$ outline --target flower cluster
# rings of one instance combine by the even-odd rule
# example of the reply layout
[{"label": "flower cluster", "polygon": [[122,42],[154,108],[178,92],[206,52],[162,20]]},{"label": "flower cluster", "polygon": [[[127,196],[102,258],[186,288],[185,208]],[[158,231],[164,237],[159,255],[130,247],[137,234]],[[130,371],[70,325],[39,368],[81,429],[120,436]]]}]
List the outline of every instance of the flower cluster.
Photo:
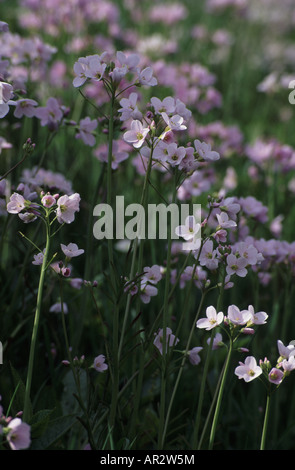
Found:
[{"label": "flower cluster", "polygon": [[239,379],[242,379],[246,382],[251,381],[263,374],[267,382],[271,383],[277,386],[279,386],[283,381],[289,375],[291,371],[295,370],[295,345],[293,340],[286,347],[281,340],[277,340],[277,344],[279,356],[273,366],[267,358],[260,360],[258,365],[255,357],[249,356],[246,358],[244,363],[240,362],[240,365],[236,367],[235,372]]}]

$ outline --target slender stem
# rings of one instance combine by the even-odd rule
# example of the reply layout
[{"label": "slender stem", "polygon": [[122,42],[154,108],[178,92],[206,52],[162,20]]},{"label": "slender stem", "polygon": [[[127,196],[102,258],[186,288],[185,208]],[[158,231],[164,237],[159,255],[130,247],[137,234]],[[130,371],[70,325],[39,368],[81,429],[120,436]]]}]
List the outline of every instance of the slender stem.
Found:
[{"label": "slender stem", "polygon": [[209,450],[212,450],[214,442],[215,435],[221,406],[226,380],[232,353],[233,347],[233,343],[232,338],[230,338],[229,347],[227,356],[224,370],[218,396],[212,425],[211,430],[209,442]]},{"label": "slender stem", "polygon": [[[113,241],[111,237],[108,237],[108,251],[111,285],[113,292],[114,303],[113,320],[113,379],[112,396],[109,422],[110,430],[112,430],[114,426],[118,399],[119,377],[119,364],[118,357],[119,335],[119,308],[117,304],[116,293],[116,280],[113,253]],[[107,201],[108,205],[111,205],[112,199],[112,166],[113,144],[114,120],[114,106],[115,98],[114,91],[112,91],[110,109],[108,143],[108,154],[107,177]]]},{"label": "slender stem", "polygon": [[23,417],[24,421],[28,421],[30,417],[30,395],[32,380],[34,362],[38,331],[39,327],[41,311],[45,274],[47,267],[47,263],[50,245],[50,231],[49,216],[47,213],[46,238],[46,242],[45,251],[42,263],[38,289],[37,300],[34,322],[31,340],[28,369],[24,402],[24,410]]},{"label": "slender stem", "polygon": [[263,427],[262,435],[261,439],[260,450],[265,450],[265,446],[266,436],[268,426],[270,410],[270,393],[267,393],[266,407],[265,411]]},{"label": "slender stem", "polygon": [[195,428],[194,429],[193,440],[192,449],[196,449],[197,444],[200,425],[201,419],[201,412],[203,404],[205,387],[208,371],[210,360],[213,342],[215,334],[214,330],[212,330],[209,347],[207,354],[203,373],[201,385],[199,393],[198,407],[197,411]]},{"label": "slender stem", "polygon": [[[161,391],[160,396],[160,415],[159,419],[158,442],[158,450],[162,449],[164,442],[165,434],[164,430],[165,426],[166,393],[167,379],[167,340],[166,329],[168,325],[169,292],[170,281],[171,265],[171,249],[172,243],[171,224],[169,224],[168,235],[167,259],[166,262],[165,285],[164,297],[163,312],[163,319],[162,326],[163,330],[162,351],[163,360],[162,363]],[[176,180],[173,191],[172,203],[175,203],[176,197]]]},{"label": "slender stem", "polygon": [[188,352],[190,348],[190,345],[196,323],[204,303],[205,297],[208,291],[203,292],[194,321],[189,335],[181,365],[180,366],[173,390],[172,394],[167,411],[167,413],[164,427],[161,438],[161,447],[164,446],[168,425],[173,403],[176,393],[177,389],[179,385],[182,373],[184,369],[184,365],[187,358]]}]

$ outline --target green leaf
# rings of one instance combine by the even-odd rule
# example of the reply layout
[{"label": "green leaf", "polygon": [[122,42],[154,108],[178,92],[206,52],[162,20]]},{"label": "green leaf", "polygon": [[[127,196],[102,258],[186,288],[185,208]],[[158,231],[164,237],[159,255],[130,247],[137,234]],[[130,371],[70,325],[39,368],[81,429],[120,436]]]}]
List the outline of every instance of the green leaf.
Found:
[{"label": "green leaf", "polygon": [[[15,390],[14,396],[9,408],[12,410],[11,414],[15,414],[23,410],[25,397],[25,385],[20,377],[18,373],[14,368],[10,362],[10,367],[12,378],[13,386]],[[32,406],[30,402],[30,406],[29,413],[31,417],[32,415]]]},{"label": "green leaf", "polygon": [[52,446],[77,422],[76,415],[69,415],[67,416],[63,416],[55,419],[49,422],[45,431],[41,437],[33,441],[30,450],[45,450]]},{"label": "green leaf", "polygon": [[35,414],[32,418],[30,422],[31,426],[31,438],[33,439],[41,437],[43,435],[47,428],[49,423],[50,417],[54,410],[41,410]]}]

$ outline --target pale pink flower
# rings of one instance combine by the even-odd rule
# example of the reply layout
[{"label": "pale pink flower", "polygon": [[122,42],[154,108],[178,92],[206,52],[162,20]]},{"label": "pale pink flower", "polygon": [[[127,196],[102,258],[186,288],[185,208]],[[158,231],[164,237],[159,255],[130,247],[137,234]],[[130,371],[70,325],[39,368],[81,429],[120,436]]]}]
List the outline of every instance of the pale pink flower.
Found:
[{"label": "pale pink flower", "polygon": [[132,53],[127,56],[122,52],[121,51],[117,51],[116,57],[122,67],[126,67],[128,71],[135,71],[137,66],[138,65],[140,60],[140,56],[137,54],[136,53]]},{"label": "pale pink flower", "polygon": [[61,248],[66,257],[70,258],[79,256],[84,253],[84,250],[78,248],[77,244],[73,243],[69,243],[67,246],[63,244],[61,244]]},{"label": "pale pink flower", "polygon": [[64,314],[67,314],[68,312],[68,307],[66,303],[65,302],[61,303],[62,302],[57,302],[50,307],[49,312],[54,313],[59,313],[63,311]]},{"label": "pale pink flower", "polygon": [[228,308],[228,312],[227,317],[230,321],[232,323],[235,325],[239,325],[240,326],[245,325],[250,321],[252,317],[251,313],[247,310],[242,310],[242,311],[235,305],[230,305]]},{"label": "pale pink flower", "polygon": [[152,297],[156,296],[158,294],[158,290],[154,285],[149,283],[146,279],[142,279],[140,287],[140,297],[142,302],[146,304],[147,304],[150,302],[151,298]]},{"label": "pale pink flower", "polygon": [[12,144],[6,141],[6,139],[2,137],[0,137],[0,156],[3,149],[7,149],[12,148]]},{"label": "pale pink flower", "polygon": [[[213,339],[212,350],[216,350],[220,348],[220,347],[224,345],[221,333],[217,333]],[[208,338],[207,340],[207,344],[210,345],[211,339],[212,338]]]},{"label": "pale pink flower", "polygon": [[184,238],[184,240],[189,241],[195,240],[197,235],[201,235],[200,231],[201,227],[201,225],[200,224],[196,222],[195,217],[193,215],[186,217],[185,224],[183,225],[179,225],[181,226],[176,227],[175,232],[177,236]]},{"label": "pale pink flower", "polygon": [[81,209],[79,207],[80,201],[81,199],[79,193],[75,193],[71,195],[70,196],[66,195],[61,196],[57,201],[57,206],[58,206],[56,214],[57,214],[57,219],[59,223],[68,223],[68,224],[74,221],[75,216],[75,212],[77,212]]},{"label": "pale pink flower", "polygon": [[284,372],[281,370],[276,368],[272,368],[268,375],[269,380],[270,382],[275,384],[278,385],[281,383],[284,377]]},{"label": "pale pink flower", "polygon": [[[179,341],[179,340],[172,332],[171,328],[167,327],[166,330],[166,342],[165,340],[166,346],[166,353],[168,349],[168,347],[172,347],[176,345]],[[163,353],[163,333],[164,335],[163,329],[159,329],[157,333],[155,333],[155,338],[153,343],[155,347],[159,350],[162,355]]]},{"label": "pale pink flower", "polygon": [[21,212],[26,206],[26,201],[23,196],[17,193],[13,193],[10,197],[10,200],[7,205],[7,211],[12,214],[17,214]]},{"label": "pale pink flower", "polygon": [[55,129],[62,119],[63,115],[62,109],[58,102],[53,96],[48,99],[45,107],[40,107],[36,108],[35,113],[36,117],[41,120],[41,126],[46,126],[47,124],[50,128]]},{"label": "pale pink flower", "polygon": [[88,116],[85,118],[80,120],[78,134],[77,132],[76,137],[77,139],[81,138],[85,144],[90,146],[94,146],[96,141],[95,136],[96,135],[93,135],[94,130],[96,129],[98,124],[96,119],[91,120]]},{"label": "pale pink flower", "polygon": [[173,167],[179,165],[182,161],[186,155],[186,151],[184,147],[183,146],[179,146],[178,147],[176,143],[169,143],[167,147],[167,162]]},{"label": "pale pink flower", "polygon": [[88,67],[86,68],[84,74],[85,72],[86,77],[87,77],[96,81],[100,81],[103,77],[105,72],[106,66],[106,64],[101,62],[97,57],[93,57],[89,59],[88,63]]},{"label": "pale pink flower", "polygon": [[[201,266],[206,266],[208,269],[213,270],[217,269],[219,263],[218,254],[217,250],[214,249],[212,240],[207,240],[204,244],[201,250],[201,252],[199,258],[199,262]],[[199,257],[198,256],[198,253],[196,253],[195,258]]]},{"label": "pale pink flower", "polygon": [[123,137],[126,142],[133,145],[134,148],[140,148],[143,144],[147,136],[150,131],[149,127],[144,128],[142,123],[138,120],[133,120],[131,124],[131,130],[125,132]]},{"label": "pale pink flower", "polygon": [[2,118],[8,114],[9,110],[9,105],[14,103],[11,99],[13,95],[13,86],[8,83],[0,81],[0,118]]},{"label": "pale pink flower", "polygon": [[236,227],[237,225],[235,221],[229,219],[229,217],[227,213],[225,212],[221,212],[220,214],[216,214],[216,217],[218,221],[219,227],[224,229]]},{"label": "pale pink flower", "polygon": [[8,423],[8,427],[9,431],[6,437],[9,444],[12,450],[17,450],[26,449],[30,446],[31,442],[31,429],[29,425],[25,423],[19,418],[14,418]]},{"label": "pale pink flower", "polygon": [[50,208],[51,207],[55,204],[56,204],[56,200],[53,195],[47,194],[42,197],[41,202],[42,203],[44,207]]},{"label": "pale pink flower", "polygon": [[73,86],[75,87],[79,87],[83,85],[86,81],[87,80],[86,71],[88,67],[88,62],[86,58],[79,58],[77,62],[75,62],[74,67],[74,72],[76,76],[73,80]]},{"label": "pale pink flower", "polygon": [[237,375],[239,379],[243,379],[245,382],[249,382],[253,380],[262,374],[262,370],[257,364],[256,360],[253,356],[249,356],[245,359],[245,363],[239,362],[240,365],[235,369],[235,375]]},{"label": "pale pink flower", "polygon": [[196,139],[195,141],[194,139],[194,144],[196,151],[197,155],[202,159],[206,161],[216,161],[220,159],[220,156],[218,152],[214,151],[211,150],[211,145],[206,143],[207,142],[201,142],[200,140]]},{"label": "pale pink flower", "polygon": [[40,252],[35,255],[34,256],[34,261],[31,263],[34,265],[42,265],[44,257],[45,252],[45,248],[43,251],[44,252]]},{"label": "pale pink flower", "polygon": [[224,318],[224,316],[223,312],[219,312],[217,313],[216,309],[212,306],[206,308],[206,318],[203,318],[197,321],[196,326],[198,328],[205,329],[208,331],[216,327],[222,323]]},{"label": "pale pink flower", "polygon": [[162,278],[162,276],[161,267],[158,265],[154,265],[150,267],[145,267],[143,270],[144,274],[143,275],[144,279],[153,284],[155,284],[159,282]]},{"label": "pale pink flower", "polygon": [[131,118],[135,120],[141,120],[142,118],[142,114],[139,110],[137,105],[138,95],[138,94],[134,92],[130,94],[128,98],[122,98],[120,101],[121,108],[119,108],[118,112],[122,113],[121,114],[120,120],[125,121]]},{"label": "pale pink flower", "polygon": [[268,315],[266,312],[262,311],[256,312],[255,314],[254,308],[252,305],[248,305],[248,310],[251,314],[251,321],[253,324],[260,325],[265,324],[268,317]]},{"label": "pale pink flower", "polygon": [[157,80],[154,76],[153,78],[153,71],[151,67],[147,67],[141,71],[139,70],[137,70],[137,75],[138,81],[140,85],[154,86],[157,85]]},{"label": "pale pink flower", "polygon": [[103,372],[108,369],[108,365],[105,362],[105,356],[103,355],[98,355],[94,360],[93,366],[95,370],[99,372]]},{"label": "pale pink flower", "polygon": [[161,100],[157,97],[152,97],[151,100],[150,100],[156,114],[160,114],[164,112],[168,115],[169,115],[175,112],[175,99],[172,97],[168,96]]},{"label": "pale pink flower", "polygon": [[188,129],[184,123],[184,118],[181,116],[177,114],[174,115],[169,117],[167,113],[162,111],[161,115],[167,126],[166,130],[165,128],[165,133],[169,131],[180,131]]},{"label": "pale pink flower", "polygon": [[281,362],[279,364],[283,369],[286,373],[288,373],[295,369],[295,359],[294,355],[292,355],[287,359],[285,359]]},{"label": "pale pink flower", "polygon": [[198,365],[201,361],[201,357],[200,359],[199,353],[202,349],[203,351],[203,347],[195,347],[188,351],[188,358],[191,364],[194,365]]},{"label": "pale pink flower", "polygon": [[20,118],[24,116],[26,116],[30,118],[34,116],[35,116],[35,108],[38,104],[35,100],[31,99],[20,99],[15,102],[16,106],[14,113],[14,117]]},{"label": "pale pink flower", "polygon": [[226,260],[227,264],[226,269],[227,274],[231,275],[236,274],[240,277],[244,277],[247,275],[247,271],[246,267],[248,263],[246,259],[244,258],[238,258],[233,254],[229,254]]},{"label": "pale pink flower", "polygon": [[280,357],[278,362],[279,362],[285,359],[289,359],[290,356],[294,356],[295,354],[295,348],[294,344],[290,343],[289,345],[285,346],[281,340],[278,340],[277,343],[278,350]]}]

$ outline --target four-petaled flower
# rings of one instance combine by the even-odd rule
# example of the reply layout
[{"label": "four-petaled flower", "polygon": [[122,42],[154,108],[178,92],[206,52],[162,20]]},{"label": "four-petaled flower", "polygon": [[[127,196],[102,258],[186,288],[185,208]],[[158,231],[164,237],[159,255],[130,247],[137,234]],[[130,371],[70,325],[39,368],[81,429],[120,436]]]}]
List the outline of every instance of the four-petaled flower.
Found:
[{"label": "four-petaled flower", "polygon": [[84,250],[78,248],[77,244],[73,243],[69,243],[67,246],[63,244],[61,244],[61,248],[63,252],[66,256],[68,258],[76,257],[84,253]]},{"label": "four-petaled flower", "polygon": [[102,372],[108,369],[108,365],[105,362],[105,356],[101,354],[102,355],[97,356],[94,360],[93,366],[96,371],[101,372]]},{"label": "four-petaled flower", "polygon": [[208,331],[216,327],[222,323],[224,318],[224,316],[223,312],[218,312],[218,314],[216,310],[213,306],[209,306],[206,310],[206,317],[208,318],[203,318],[197,321],[196,326],[198,328],[205,329]]},{"label": "four-petaled flower", "polygon": [[71,195],[70,196],[66,195],[61,196],[57,201],[57,209],[56,213],[57,215],[57,219],[59,223],[66,223],[68,224],[74,221],[75,216],[75,212],[79,212],[80,195],[77,193],[75,193]]},{"label": "four-petaled flower", "polygon": [[141,121],[137,120],[133,120],[131,124],[131,130],[128,131],[124,133],[124,139],[127,143],[132,144],[134,148],[140,148],[143,144],[147,136],[150,131],[150,127],[143,127],[143,125]]},{"label": "four-petaled flower", "polygon": [[258,366],[255,357],[251,356],[247,356],[245,360],[245,363],[239,362],[240,365],[235,368],[235,375],[237,375],[239,379],[243,379],[245,382],[249,382],[253,380],[262,374],[262,370],[260,366]]}]

